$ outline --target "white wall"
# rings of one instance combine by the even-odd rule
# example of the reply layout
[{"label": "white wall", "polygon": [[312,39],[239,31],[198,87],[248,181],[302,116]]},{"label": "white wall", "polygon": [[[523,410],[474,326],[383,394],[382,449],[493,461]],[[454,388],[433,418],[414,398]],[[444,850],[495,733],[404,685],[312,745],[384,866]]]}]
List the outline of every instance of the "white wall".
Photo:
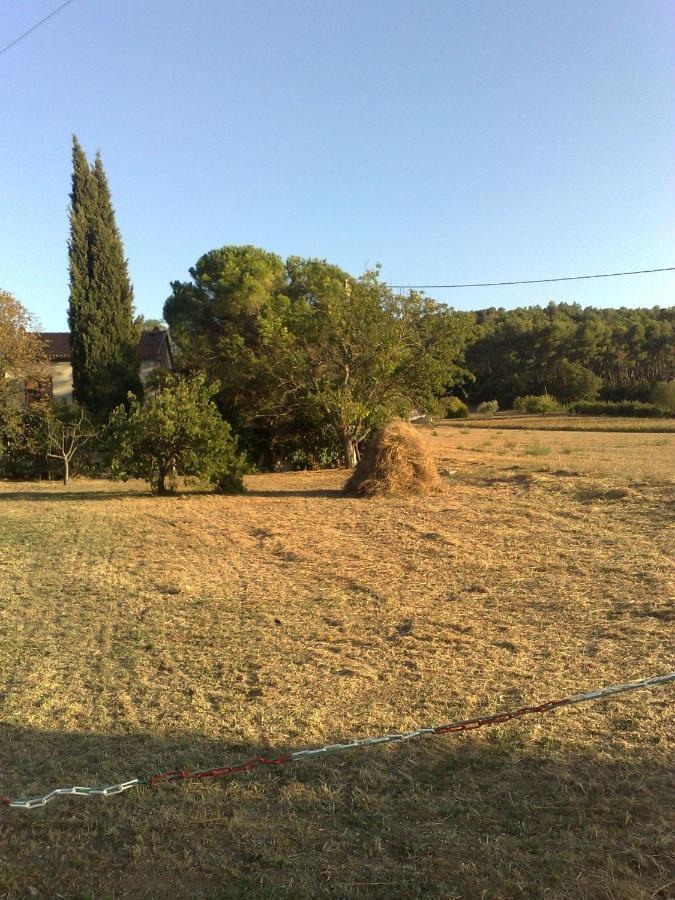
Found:
[{"label": "white wall", "polygon": [[50,363],[49,372],[52,378],[53,400],[61,402],[72,403],[72,367],[69,361],[52,361]]},{"label": "white wall", "polygon": [[[49,372],[52,378],[53,392],[53,400],[72,404],[72,367],[69,361],[50,361]],[[170,359],[165,346],[159,362],[147,361],[142,361],[140,373],[142,383],[145,384],[150,375],[158,368],[171,369]]]}]

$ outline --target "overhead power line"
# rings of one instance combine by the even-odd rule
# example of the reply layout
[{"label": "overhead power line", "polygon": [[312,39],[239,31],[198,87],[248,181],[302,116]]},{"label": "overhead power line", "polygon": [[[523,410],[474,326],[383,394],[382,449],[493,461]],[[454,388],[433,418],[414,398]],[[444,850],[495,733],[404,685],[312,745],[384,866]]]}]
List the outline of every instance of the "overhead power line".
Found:
[{"label": "overhead power line", "polygon": [[675,271],[675,267],[657,268],[631,271],[584,275],[521,280],[492,282],[467,283],[455,284],[421,284],[389,285],[396,289],[439,289],[474,288],[546,283],[594,279],[636,275],[660,272]]},{"label": "overhead power line", "polygon": [[66,0],[61,5],[21,34],[0,50],[0,55],[2,55],[21,41],[50,19],[55,16],[73,2],[75,0]]}]

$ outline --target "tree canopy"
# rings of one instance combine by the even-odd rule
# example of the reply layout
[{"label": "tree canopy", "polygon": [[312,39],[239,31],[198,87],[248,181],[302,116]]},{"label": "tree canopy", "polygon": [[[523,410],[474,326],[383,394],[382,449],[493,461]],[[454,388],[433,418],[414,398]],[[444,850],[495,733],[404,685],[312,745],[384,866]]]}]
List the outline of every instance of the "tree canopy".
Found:
[{"label": "tree canopy", "polygon": [[388,417],[438,396],[469,375],[462,362],[462,352],[472,328],[472,320],[417,294],[398,295],[381,282],[377,270],[355,278],[323,260],[290,257],[285,263],[277,256],[251,246],[222,248],[203,255],[191,271],[192,282],[174,282],[163,312],[187,364],[204,370],[220,381],[219,401],[224,413],[247,438],[248,447],[273,458],[277,452],[298,453],[324,461],[355,462],[359,444]]}]

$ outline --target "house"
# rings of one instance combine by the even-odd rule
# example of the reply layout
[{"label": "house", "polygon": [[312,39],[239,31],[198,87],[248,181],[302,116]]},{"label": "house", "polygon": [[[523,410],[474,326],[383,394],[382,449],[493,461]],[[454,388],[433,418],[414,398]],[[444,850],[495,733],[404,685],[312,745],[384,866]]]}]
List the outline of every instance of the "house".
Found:
[{"label": "house", "polygon": [[[49,364],[48,375],[44,381],[36,382],[26,382],[25,387],[26,399],[50,399],[68,403],[72,403],[72,368],[70,360],[70,332],[44,332],[39,335],[44,342]],[[141,363],[141,381],[145,384],[152,373],[158,369],[173,370],[173,359],[168,334],[160,328],[142,333],[139,343],[139,352]]]}]

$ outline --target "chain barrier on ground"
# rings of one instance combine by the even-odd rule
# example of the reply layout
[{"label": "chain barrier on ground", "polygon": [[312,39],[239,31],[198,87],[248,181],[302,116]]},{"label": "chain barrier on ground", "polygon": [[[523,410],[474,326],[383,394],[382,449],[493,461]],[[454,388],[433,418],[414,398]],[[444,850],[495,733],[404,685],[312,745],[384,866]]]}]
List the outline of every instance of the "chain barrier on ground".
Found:
[{"label": "chain barrier on ground", "polygon": [[270,767],[349,750],[401,742],[420,737],[467,731],[486,726],[498,725],[526,715],[549,712],[555,709],[604,698],[622,693],[656,687],[675,680],[675,672],[664,675],[645,678],[628,684],[610,686],[595,690],[512,710],[436,726],[420,728],[412,731],[358,739],[349,742],[330,744],[317,748],[301,750],[271,758],[257,757],[238,765],[214,767],[209,769],[191,771],[178,769],[163,772],[147,778],[141,777],[105,787],[88,787],[78,786],[57,788],[41,796],[23,799],[0,798],[0,804],[10,808],[33,809],[43,807],[55,797],[65,795],[109,797],[137,787],[150,787],[166,781],[227,777],[242,772],[250,772],[258,768]]}]

